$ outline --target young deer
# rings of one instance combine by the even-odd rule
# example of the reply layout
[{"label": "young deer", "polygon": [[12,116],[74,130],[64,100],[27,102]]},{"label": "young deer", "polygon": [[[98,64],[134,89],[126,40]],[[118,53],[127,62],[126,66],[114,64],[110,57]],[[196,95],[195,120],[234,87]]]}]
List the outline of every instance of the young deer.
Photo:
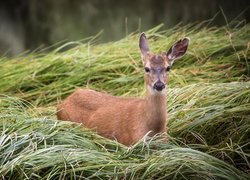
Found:
[{"label": "young deer", "polygon": [[147,93],[145,98],[127,98],[117,97],[87,89],[79,89],[77,90],[63,101],[58,107],[57,118],[61,120],[68,120],[80,123],[91,129],[96,130],[98,134],[107,138],[114,139],[127,146],[133,145],[149,132],[149,135],[152,136],[158,133],[162,133],[166,132],[167,119],[166,108],[166,92],[165,88],[169,78],[169,72],[174,60],[184,55],[188,47],[189,42],[189,38],[185,38],[175,43],[168,52],[164,52],[159,55],[157,55],[149,51],[147,39],[144,33],[142,33],[139,40],[139,44],[145,72],[144,77],[146,83]]}]

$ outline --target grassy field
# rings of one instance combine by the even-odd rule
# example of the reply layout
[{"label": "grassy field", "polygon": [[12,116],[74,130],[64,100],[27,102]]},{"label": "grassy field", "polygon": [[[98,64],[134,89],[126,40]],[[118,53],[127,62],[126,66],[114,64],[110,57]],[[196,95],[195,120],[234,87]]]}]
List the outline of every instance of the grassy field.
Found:
[{"label": "grassy field", "polygon": [[149,38],[151,50],[155,52],[167,51],[175,41],[185,36],[190,37],[191,42],[187,55],[175,63],[170,74],[171,78],[167,95],[167,109],[169,113],[169,132],[170,140],[169,144],[163,144],[158,137],[150,138],[146,136],[134,146],[128,148],[116,142],[101,137],[79,125],[68,122],[57,121],[55,116],[56,110],[55,105],[80,86],[108,92],[114,95],[125,96],[144,96],[144,87],[142,66],[138,44],[139,33],[134,33],[119,41],[103,44],[98,44],[98,36],[89,38],[76,42],[69,42],[50,52],[38,50],[12,59],[1,57],[0,66],[0,179],[134,179],[250,179],[250,63],[249,59],[250,51],[250,24],[232,23],[223,27],[208,27],[206,23],[190,25],[164,30],[159,26],[145,32]]}]

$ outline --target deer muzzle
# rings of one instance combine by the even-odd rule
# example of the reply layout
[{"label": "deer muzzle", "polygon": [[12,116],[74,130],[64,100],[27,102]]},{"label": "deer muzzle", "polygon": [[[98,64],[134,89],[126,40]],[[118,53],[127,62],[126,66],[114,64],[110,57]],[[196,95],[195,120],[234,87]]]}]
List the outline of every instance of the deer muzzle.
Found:
[{"label": "deer muzzle", "polygon": [[161,91],[165,88],[165,84],[159,80],[153,85],[153,89],[158,90],[156,91]]}]

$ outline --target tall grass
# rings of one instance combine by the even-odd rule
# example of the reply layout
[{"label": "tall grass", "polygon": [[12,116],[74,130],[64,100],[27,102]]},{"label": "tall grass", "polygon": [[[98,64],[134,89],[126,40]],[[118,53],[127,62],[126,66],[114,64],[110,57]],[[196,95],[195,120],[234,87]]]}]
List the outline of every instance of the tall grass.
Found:
[{"label": "tall grass", "polygon": [[[140,52],[138,46],[138,34],[132,35],[113,43],[95,45],[95,39],[64,52],[58,54],[59,49],[47,54],[42,55],[31,54],[27,56],[9,60],[2,59],[0,69],[0,79],[4,79],[0,84],[0,93],[15,94],[38,105],[42,105],[47,104],[67,95],[72,92],[75,88],[80,86],[93,88],[99,90],[104,90],[116,95],[129,95],[140,94],[143,88],[142,67],[140,57]],[[250,71],[249,58],[249,37],[250,31],[249,25],[234,29],[218,28],[200,28],[200,24],[195,26],[178,27],[173,29],[162,31],[157,27],[147,32],[151,49],[155,52],[167,51],[174,42],[185,36],[191,37],[191,44],[187,55],[183,58],[175,63],[172,69],[170,87],[183,86],[193,83],[202,82],[210,82],[212,83],[221,82],[244,81],[249,79]]]},{"label": "tall grass", "polygon": [[[247,165],[247,159],[231,156],[233,152],[234,154],[249,157],[249,149],[243,151],[245,147],[249,142],[243,141],[234,149],[230,149],[222,143],[219,147],[215,145],[202,142],[194,144],[182,141],[186,138],[181,139],[181,135],[176,135],[175,138],[171,138],[170,144],[163,144],[156,136],[153,140],[147,137],[133,147],[127,148],[113,141],[105,139],[82,127],[69,122],[60,122],[44,117],[36,117],[32,105],[24,106],[24,102],[14,98],[6,97],[2,97],[1,102],[5,105],[1,109],[1,127],[2,132],[0,140],[1,144],[0,156],[0,160],[1,167],[0,172],[6,179],[14,179],[18,173],[19,179],[30,178],[47,178],[51,179],[68,177],[69,178],[125,178],[164,178],[172,179],[175,178],[196,178],[200,179],[209,178],[236,179],[246,179],[249,177],[243,172]],[[235,161],[241,160],[239,166],[241,170],[237,169],[232,162],[223,162],[217,153],[222,152],[231,159]],[[176,121],[170,122],[170,129],[173,129],[170,135],[174,136],[179,131],[173,127],[180,122]],[[184,135],[190,133],[189,128],[184,126],[182,129]],[[170,111],[170,119],[171,121],[175,113]],[[193,109],[193,114],[198,114],[201,112]],[[197,140],[196,135],[195,138],[188,137],[187,140]],[[245,132],[239,131],[240,135],[244,135]],[[230,140],[237,144],[239,141]],[[204,138],[203,141],[211,139],[209,138]],[[243,152],[238,152],[240,147]],[[175,89],[169,93],[172,95]],[[186,124],[192,123],[188,120]],[[194,119],[197,116],[193,115]]]},{"label": "tall grass", "polygon": [[[203,24],[176,27],[169,30],[161,30],[160,26],[148,31],[151,50],[156,52],[167,51],[171,44],[178,39],[188,35],[191,39],[191,44],[187,55],[175,63],[171,71],[167,99],[167,108],[169,113],[168,124],[170,143],[164,144],[158,136],[150,138],[146,136],[134,146],[128,148],[114,141],[101,137],[79,125],[69,122],[63,122],[55,120],[55,104],[78,87],[87,87],[109,92],[115,95],[130,96],[143,96],[143,79],[142,68],[138,46],[138,34],[132,34],[119,41],[105,44],[96,44],[96,37],[90,38],[82,42],[73,42],[66,44],[50,53],[35,52],[27,55],[12,59],[0,58],[0,65],[0,131],[0,178],[6,179],[117,179],[250,179],[250,157],[250,101],[249,34],[250,28],[248,24],[243,26],[207,27]],[[73,44],[77,45],[73,48],[61,51]]]}]

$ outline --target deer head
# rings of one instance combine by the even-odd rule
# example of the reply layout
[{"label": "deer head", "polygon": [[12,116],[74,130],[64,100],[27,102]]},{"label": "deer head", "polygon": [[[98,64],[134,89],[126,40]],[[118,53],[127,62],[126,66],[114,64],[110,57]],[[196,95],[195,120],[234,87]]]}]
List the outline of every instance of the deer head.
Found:
[{"label": "deer head", "polygon": [[139,40],[139,45],[141,52],[142,59],[145,72],[144,78],[147,86],[148,91],[152,94],[155,94],[164,92],[164,90],[168,81],[171,67],[175,60],[181,57],[186,53],[188,46],[189,42],[189,38],[186,37],[178,41],[170,48],[168,52],[163,52],[160,54],[155,54],[150,51],[145,33],[142,33]]}]

